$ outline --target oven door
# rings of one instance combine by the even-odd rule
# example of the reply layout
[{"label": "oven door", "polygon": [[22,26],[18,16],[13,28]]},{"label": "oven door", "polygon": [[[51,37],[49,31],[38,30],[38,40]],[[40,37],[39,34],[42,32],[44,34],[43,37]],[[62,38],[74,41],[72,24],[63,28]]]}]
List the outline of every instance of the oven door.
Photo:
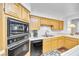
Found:
[{"label": "oven door", "polygon": [[29,50],[29,40],[26,42],[16,46],[9,49],[8,50],[8,55],[11,56],[24,56]]}]

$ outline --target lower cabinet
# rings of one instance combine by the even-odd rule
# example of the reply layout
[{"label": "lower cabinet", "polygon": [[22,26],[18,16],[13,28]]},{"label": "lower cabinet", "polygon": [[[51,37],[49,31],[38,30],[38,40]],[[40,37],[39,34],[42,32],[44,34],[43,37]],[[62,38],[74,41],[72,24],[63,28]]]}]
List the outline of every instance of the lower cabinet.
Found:
[{"label": "lower cabinet", "polygon": [[57,48],[65,47],[64,46],[64,41],[65,41],[63,36],[61,37],[57,37]]},{"label": "lower cabinet", "polygon": [[51,47],[51,39],[44,39],[43,42],[43,53],[47,53],[51,51],[52,50]]},{"label": "lower cabinet", "polygon": [[51,38],[45,39],[43,41],[43,53],[47,53],[51,51],[55,50],[59,48],[64,47],[68,49],[70,49],[76,46],[77,44],[78,46],[78,40],[74,38],[62,36],[60,37]]},{"label": "lower cabinet", "polygon": [[52,51],[56,49],[57,49],[58,44],[56,43],[58,43],[56,37],[55,39],[52,39],[51,43],[52,41],[52,47],[51,45]]},{"label": "lower cabinet", "polygon": [[77,39],[70,38],[68,37],[63,38],[65,39],[64,47],[68,48],[68,49],[72,48],[77,45],[78,45],[78,43]]}]

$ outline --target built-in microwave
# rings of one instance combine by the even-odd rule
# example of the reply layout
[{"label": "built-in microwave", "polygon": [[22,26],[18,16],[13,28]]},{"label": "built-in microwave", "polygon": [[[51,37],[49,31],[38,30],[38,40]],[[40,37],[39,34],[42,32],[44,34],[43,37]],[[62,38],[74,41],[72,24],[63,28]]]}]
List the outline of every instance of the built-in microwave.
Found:
[{"label": "built-in microwave", "polygon": [[8,31],[7,35],[10,36],[20,34],[24,33],[28,33],[29,31],[29,24],[25,22],[20,21],[12,18],[8,18],[7,20],[8,28],[7,26],[8,30]]}]

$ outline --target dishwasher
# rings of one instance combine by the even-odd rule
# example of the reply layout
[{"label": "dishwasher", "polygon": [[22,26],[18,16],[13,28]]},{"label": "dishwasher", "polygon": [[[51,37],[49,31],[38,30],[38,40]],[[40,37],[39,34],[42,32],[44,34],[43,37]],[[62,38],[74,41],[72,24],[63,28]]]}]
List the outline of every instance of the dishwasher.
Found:
[{"label": "dishwasher", "polygon": [[31,55],[32,56],[40,56],[42,53],[42,39],[38,40],[31,41],[31,53],[30,51]]}]

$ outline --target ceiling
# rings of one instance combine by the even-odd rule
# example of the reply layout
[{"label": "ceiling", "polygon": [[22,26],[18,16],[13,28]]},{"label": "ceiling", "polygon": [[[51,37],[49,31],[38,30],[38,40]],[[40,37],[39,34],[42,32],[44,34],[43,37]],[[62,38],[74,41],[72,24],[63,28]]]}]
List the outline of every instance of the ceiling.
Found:
[{"label": "ceiling", "polygon": [[79,3],[30,3],[31,5],[31,11],[33,15],[36,15],[46,17],[59,19],[63,19],[70,16],[71,15],[79,14]]}]

